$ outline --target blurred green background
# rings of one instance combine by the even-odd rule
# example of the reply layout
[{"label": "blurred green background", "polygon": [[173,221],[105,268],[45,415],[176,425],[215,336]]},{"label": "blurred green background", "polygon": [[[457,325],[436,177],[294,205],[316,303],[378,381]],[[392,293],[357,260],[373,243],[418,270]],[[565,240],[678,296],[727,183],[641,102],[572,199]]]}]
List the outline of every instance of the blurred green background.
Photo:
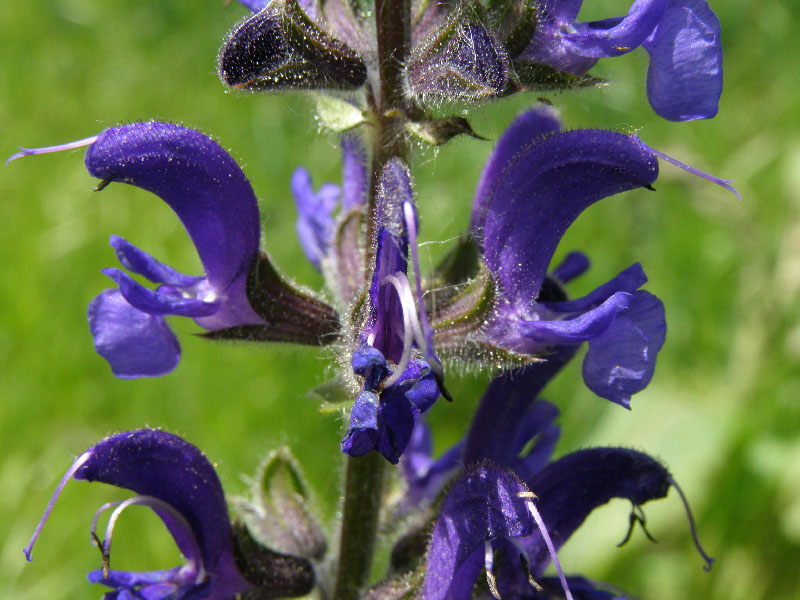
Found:
[{"label": "blurred green background", "polygon": [[[592,207],[567,234],[558,254],[580,248],[593,258],[593,267],[570,291],[582,294],[638,260],[651,278],[648,288],[666,303],[669,332],[652,385],[634,398],[631,413],[593,396],[581,383],[579,362],[572,365],[545,394],[563,408],[560,454],[584,445],[624,445],[649,452],[667,464],[692,501],[702,541],[717,560],[713,572],[703,573],[677,496],[646,506],[649,530],[660,542],[651,545],[639,531],[622,550],[614,547],[626,531],[629,505],[614,502],[594,514],[560,556],[567,570],[611,582],[642,598],[791,599],[800,597],[800,229],[800,108],[798,92],[800,4],[730,0],[712,3],[724,26],[725,88],[718,117],[710,121],[680,124],[661,121],[647,106],[644,83],[647,61],[643,51],[603,63],[597,72],[616,81],[606,89],[552,97],[569,127],[595,126],[637,131],[646,143],[718,176],[734,178],[744,201],[666,164],[654,193],[638,190]],[[92,347],[85,319],[85,304],[110,283],[98,270],[116,264],[107,236],[118,233],[179,269],[197,273],[200,264],[186,235],[169,209],[149,194],[117,184],[95,195],[78,151],[20,160],[0,169],[0,595],[18,599],[99,597],[102,589],[88,585],[83,575],[101,562],[87,535],[95,508],[125,492],[80,482],[68,486],[38,544],[32,565],[21,554],[55,485],[75,455],[109,433],[150,425],[176,431],[203,449],[216,465],[228,494],[240,494],[266,451],[287,443],[304,464],[324,520],[333,523],[339,499],[341,418],[320,414],[306,391],[333,375],[327,352],[286,347],[213,344],[194,337],[195,325],[174,319],[184,356],[175,373],[157,380],[117,381]],[[293,168],[304,163],[319,182],[340,180],[336,138],[318,131],[311,105],[300,95],[264,96],[226,94],[215,74],[215,54],[226,31],[246,12],[236,2],[224,9],[222,0],[111,2],[91,0],[33,0],[2,3],[0,78],[0,154],[83,138],[117,123],[150,118],[182,122],[215,136],[241,162],[263,204],[266,245],[278,264],[304,284],[318,288],[322,281],[305,262],[293,232],[295,213],[288,185]],[[437,151],[419,152],[415,165],[424,241],[446,241],[466,227],[474,187],[492,143],[463,138]],[[156,519],[141,509],[125,516],[115,536],[114,565],[118,568],[171,567],[179,557]],[[440,451],[461,436],[488,376],[450,373],[456,404],[439,403],[431,413]],[[473,129],[494,141],[516,113],[537,100],[528,95],[472,112]],[[586,19],[625,13],[626,2],[592,3]],[[448,246],[435,243],[422,246],[423,270]]]}]

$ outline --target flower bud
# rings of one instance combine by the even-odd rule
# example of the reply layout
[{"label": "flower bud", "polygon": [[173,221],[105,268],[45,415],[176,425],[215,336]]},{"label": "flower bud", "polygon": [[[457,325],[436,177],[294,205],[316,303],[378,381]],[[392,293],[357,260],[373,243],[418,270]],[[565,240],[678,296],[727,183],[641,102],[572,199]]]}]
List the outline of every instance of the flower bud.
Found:
[{"label": "flower bud", "polygon": [[422,104],[434,104],[444,102],[460,102],[477,103],[501,95],[506,89],[511,71],[509,58],[503,46],[481,19],[483,10],[476,4],[471,6],[454,9],[447,21],[413,49],[405,71],[409,95]]},{"label": "flower bud", "polygon": [[312,21],[295,0],[276,0],[264,9],[241,22],[230,34],[220,52],[218,63],[219,76],[225,84],[233,88],[260,91],[288,89],[356,89],[365,83],[367,75],[366,66],[357,53],[344,43],[324,32]]}]

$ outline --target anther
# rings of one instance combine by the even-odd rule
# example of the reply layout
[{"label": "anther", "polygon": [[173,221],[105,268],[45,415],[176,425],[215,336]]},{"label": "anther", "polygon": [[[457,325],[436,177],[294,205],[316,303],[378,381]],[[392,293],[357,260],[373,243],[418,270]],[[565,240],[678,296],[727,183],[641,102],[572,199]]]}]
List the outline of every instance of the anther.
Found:
[{"label": "anther", "polygon": [[632,504],[632,509],[629,518],[629,527],[625,537],[621,542],[617,544],[617,547],[623,547],[631,539],[633,530],[636,523],[639,523],[647,538],[653,543],[657,543],[657,541],[649,532],[646,528],[646,521],[644,513],[640,505]]},{"label": "anther", "polygon": [[520,553],[519,556],[521,565],[526,575],[528,582],[535,590],[539,591],[543,590],[542,586],[535,580],[530,569],[528,561],[523,553]]}]

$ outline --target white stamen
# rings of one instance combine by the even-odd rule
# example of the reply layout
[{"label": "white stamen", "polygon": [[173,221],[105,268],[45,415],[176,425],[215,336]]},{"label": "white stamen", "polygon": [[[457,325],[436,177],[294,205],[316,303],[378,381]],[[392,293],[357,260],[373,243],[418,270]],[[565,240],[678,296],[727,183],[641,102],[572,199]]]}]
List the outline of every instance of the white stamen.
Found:
[{"label": "white stamen", "polygon": [[547,530],[545,524],[534,504],[532,499],[536,497],[531,491],[518,493],[518,497],[526,499],[526,506],[536,522],[538,528],[544,540],[557,571],[560,580],[565,593],[566,600],[574,600],[569,588],[558,558],[556,550]]},{"label": "white stamen", "polygon": [[109,509],[113,507],[119,506],[123,501],[113,501],[102,505],[96,512],[92,521],[90,532],[94,539],[99,539],[96,534],[97,528],[97,524],[101,515]]},{"label": "white stamen", "polygon": [[25,156],[50,153],[73,149],[90,145],[95,142],[99,136],[93,136],[91,137],[59,145],[37,148],[27,148],[19,147],[21,151],[13,155],[6,160],[6,164],[7,164],[21,157]]},{"label": "white stamen", "polygon": [[53,508],[56,501],[66,484],[73,476],[88,460],[92,455],[92,451],[87,451],[78,458],[71,466],[64,475],[59,483],[50,500],[27,546],[23,551],[28,561],[32,561],[32,549],[46,522]]},{"label": "white stamen", "polygon": [[188,535],[186,537],[191,544],[188,553],[181,549],[187,560],[187,567],[196,572],[195,583],[202,583],[206,578],[206,573],[201,558],[201,552],[191,526],[182,514],[169,504],[155,497],[139,495],[120,502],[111,515],[107,525],[102,548],[104,557],[108,558],[110,554],[113,531],[119,517],[124,510],[131,506],[137,505],[148,506],[156,512],[166,513],[180,524]]},{"label": "white stamen", "polygon": [[402,311],[403,323],[403,352],[400,360],[393,374],[383,382],[383,387],[389,387],[398,381],[411,359],[411,354],[415,335],[419,328],[416,312],[413,303],[413,298],[411,298],[411,306],[407,305],[410,297],[409,283],[404,273],[398,272],[394,275],[390,275],[384,278],[382,285],[391,285],[398,295]]},{"label": "white stamen", "polygon": [[425,311],[418,252],[416,224],[416,218],[413,204],[407,200],[403,205],[404,218],[409,240],[409,245],[412,261],[419,314],[420,339],[418,344],[428,365],[436,375],[443,379],[443,371],[441,365],[433,354],[432,343],[433,331],[430,325]]}]

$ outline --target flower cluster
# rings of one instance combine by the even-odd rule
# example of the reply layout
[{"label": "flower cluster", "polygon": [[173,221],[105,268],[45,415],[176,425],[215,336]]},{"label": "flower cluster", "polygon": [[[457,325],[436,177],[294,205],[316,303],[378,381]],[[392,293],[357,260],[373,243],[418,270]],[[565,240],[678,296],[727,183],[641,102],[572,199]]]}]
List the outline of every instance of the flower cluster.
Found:
[{"label": "flower cluster", "polygon": [[[302,596],[319,587],[321,597],[444,600],[479,598],[616,598],[600,583],[563,573],[556,552],[596,507],[618,497],[633,503],[631,522],[645,524],[641,506],[675,488],[684,502],[698,549],[705,560],[684,495],[664,465],[642,452],[623,448],[588,448],[551,460],[559,432],[556,406],[539,398],[545,386],[584,346],[582,380],[597,395],[630,409],[631,396],[649,385],[666,336],[665,306],[648,290],[643,266],[636,262],[582,297],[570,297],[568,285],[589,268],[589,258],[577,251],[552,264],[565,230],[593,203],[626,192],[652,190],[664,160],[735,192],[730,185],[650,148],[636,135],[600,129],[564,129],[554,108],[536,106],[517,117],[497,142],[483,169],[472,203],[470,225],[441,263],[425,274],[420,267],[418,202],[428,201],[412,177],[411,140],[439,146],[459,134],[476,135],[463,115],[439,113],[530,90],[560,90],[606,83],[588,72],[600,60],[644,47],[648,54],[647,99],[661,117],[681,121],[715,116],[722,85],[720,24],[704,0],[635,0],[626,15],[593,22],[577,21],[581,0],[418,1],[242,0],[250,12],[228,35],[218,57],[219,76],[228,87],[252,91],[307,90],[318,99],[321,122],[341,135],[342,182],[314,187],[310,173],[300,166],[290,182],[298,213],[297,234],[305,256],[324,277],[325,289],[309,291],[284,276],[267,256],[256,196],[241,167],[214,139],[187,127],[152,121],[111,127],[88,139],[46,148],[22,149],[16,157],[86,146],[85,166],[100,190],[117,181],[148,190],[167,203],[190,235],[204,272],[197,276],[178,272],[117,235],[110,242],[122,267],[102,271],[116,284],[89,303],[88,321],[95,348],[119,378],[162,376],[175,369],[181,350],[166,317],[191,317],[209,339],[327,346],[337,358],[333,388],[348,422],[339,446],[348,459],[338,555],[327,557],[328,541],[309,501],[299,464],[284,450],[271,454],[262,467],[251,497],[233,500],[242,521],[231,523],[219,479],[200,450],[173,434],[147,429],[114,435],[91,447],[68,469],[26,551],[28,558],[59,493],[70,479],[97,481],[132,490],[137,496],[100,507],[91,528],[103,562],[88,578],[111,588],[106,600],[270,598]],[[172,569],[140,573],[110,569],[111,538],[119,515],[130,505],[148,505],[165,524],[187,563]],[[469,369],[496,371],[462,442],[435,459],[425,415],[440,397],[453,401],[445,382],[455,361]],[[369,588],[370,563],[378,530],[396,528],[391,571]],[[401,501],[383,511],[382,471],[388,461],[405,475]],[[96,533],[100,515],[113,507],[103,540]],[[544,573],[552,561],[558,577]],[[156,285],[146,287],[129,272]]]}]

